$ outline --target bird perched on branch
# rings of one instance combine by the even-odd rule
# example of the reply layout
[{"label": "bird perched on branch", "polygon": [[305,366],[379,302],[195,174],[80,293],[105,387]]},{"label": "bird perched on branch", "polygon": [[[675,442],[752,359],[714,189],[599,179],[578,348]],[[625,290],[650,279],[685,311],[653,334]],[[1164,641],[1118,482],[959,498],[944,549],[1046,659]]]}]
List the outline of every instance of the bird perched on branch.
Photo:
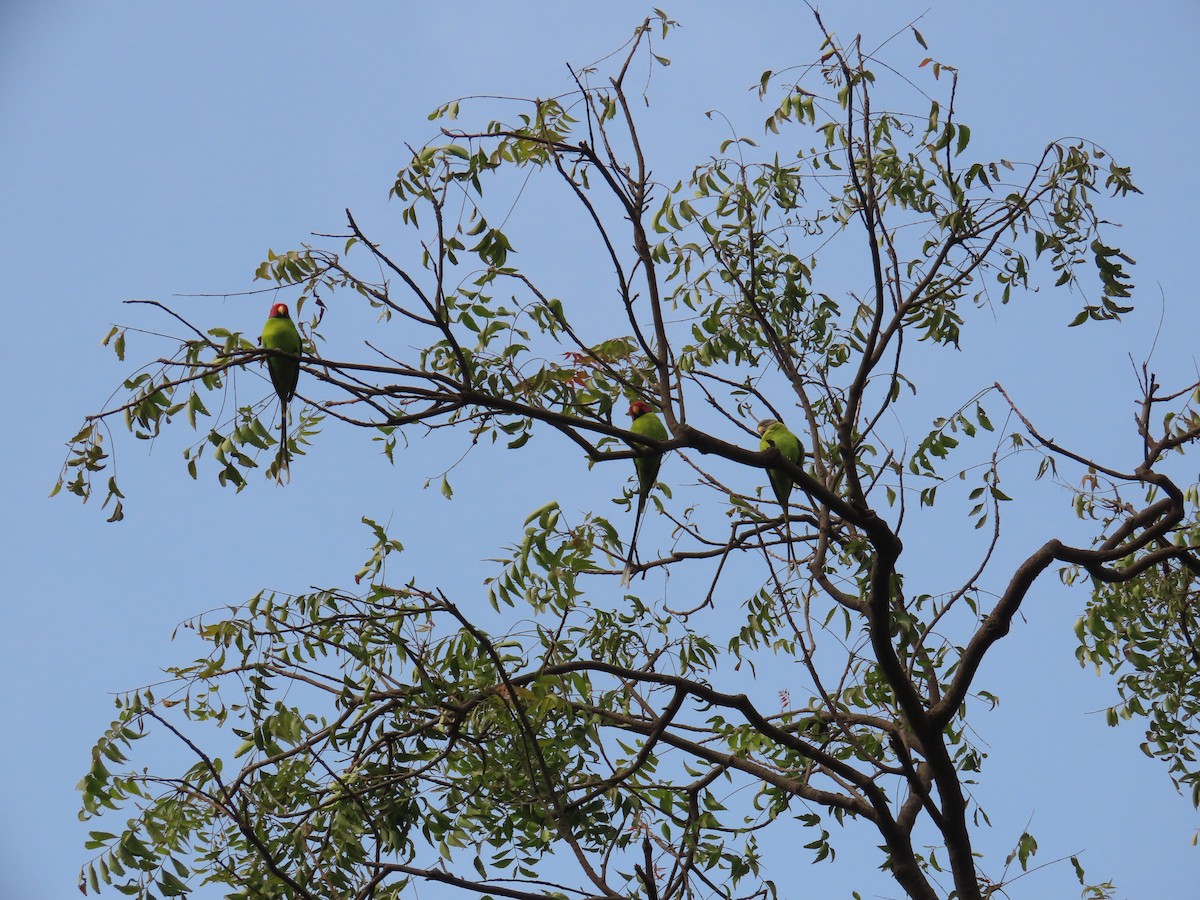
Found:
[{"label": "bird perched on branch", "polygon": [[[797,437],[779,421],[775,419],[764,419],[758,423],[757,431],[761,438],[760,450],[777,449],[784,458],[797,465],[803,464],[804,452]],[[791,536],[788,500],[794,484],[792,475],[780,467],[768,468],[768,476],[776,498],[782,510],[789,566],[795,567],[795,559]]]},{"label": "bird perched on branch", "polygon": [[[663,454],[651,450],[643,445],[634,446],[645,454],[634,459],[638,483],[638,502],[633,533],[629,545],[628,557],[621,581],[623,588],[630,585],[636,561],[636,543],[647,499],[657,480]],[[669,437],[667,430],[659,417],[648,404],[642,401],[634,401],[629,408],[629,414],[632,419],[630,429],[634,434],[658,441],[668,441]]]},{"label": "bird perched on branch", "polygon": [[283,303],[274,303],[262,331],[261,344],[264,349],[277,350],[283,353],[292,354],[295,358],[272,355],[266,361],[271,380],[280,401],[281,430],[277,474],[286,471],[288,462],[287,443],[287,417],[288,405],[296,390],[300,368],[299,356],[302,348],[301,336],[290,316],[287,305]]}]

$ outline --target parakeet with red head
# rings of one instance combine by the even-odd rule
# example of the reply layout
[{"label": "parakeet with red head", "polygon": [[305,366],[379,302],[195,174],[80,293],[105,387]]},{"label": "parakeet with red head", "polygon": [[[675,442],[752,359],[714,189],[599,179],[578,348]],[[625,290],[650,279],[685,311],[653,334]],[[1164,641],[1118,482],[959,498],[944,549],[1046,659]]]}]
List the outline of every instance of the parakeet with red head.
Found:
[{"label": "parakeet with red head", "polygon": [[281,472],[287,469],[287,417],[288,405],[296,390],[300,368],[299,356],[302,349],[301,335],[290,316],[287,305],[283,303],[274,303],[262,331],[261,344],[264,349],[275,350],[292,355],[296,358],[272,355],[266,360],[272,383],[280,400],[281,430],[279,457],[279,468]]},{"label": "parakeet with red head", "polygon": [[[621,583],[624,588],[630,584],[636,559],[636,542],[648,497],[656,482],[661,465],[663,453],[650,450],[644,445],[636,445],[635,449],[644,451],[644,455],[635,458],[634,463],[638,481],[638,502],[633,533],[629,545],[628,557]],[[662,421],[648,403],[639,400],[632,403],[629,409],[631,420],[630,430],[637,435],[664,442],[669,440],[669,435]]]}]

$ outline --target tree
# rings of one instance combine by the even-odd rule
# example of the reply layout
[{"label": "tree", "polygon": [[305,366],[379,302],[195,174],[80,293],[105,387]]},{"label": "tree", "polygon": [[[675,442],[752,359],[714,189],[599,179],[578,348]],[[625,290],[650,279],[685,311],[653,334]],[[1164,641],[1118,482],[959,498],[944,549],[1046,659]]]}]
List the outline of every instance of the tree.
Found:
[{"label": "tree", "polygon": [[[651,453],[666,453],[646,524],[671,529],[670,550],[642,557],[632,592],[618,590],[630,526],[563,501],[533,511],[486,592],[498,616],[478,615],[438,586],[384,577],[400,543],[381,526],[356,589],[258,595],[223,619],[192,622],[212,655],[171,669],[174,684],[125,696],[82,784],[85,814],[133,808],[121,833],[95,832],[80,886],[172,895],[201,880],[230,886],[238,897],[403,896],[407,885],[433,881],[484,896],[774,896],[767,836],[782,831],[823,859],[836,852],[830,824],[856,818],[877,828],[887,869],[909,897],[985,898],[1003,887],[1007,866],[975,858],[972,837],[985,817],[968,792],[983,755],[970,739],[968,703],[995,702],[976,676],[1036,581],[1054,569],[1093,588],[1080,628],[1082,658],[1120,671],[1121,714],[1149,716],[1148,750],[1167,759],[1172,777],[1195,792],[1197,491],[1179,487],[1170,459],[1200,439],[1197,384],[1165,391],[1146,370],[1136,426],[1142,450],[1136,460],[1095,461],[1046,437],[999,385],[986,384],[962,407],[941,411],[915,447],[905,437],[927,414],[915,400],[924,358],[956,348],[973,307],[1026,301],[1041,272],[1086,297],[1072,325],[1120,320],[1133,287],[1096,198],[1136,191],[1128,171],[1090,141],[1055,141],[1032,163],[971,161],[971,132],[955,108],[956,71],[927,59],[918,88],[891,111],[906,82],[871,53],[826,34],[818,63],[761,77],[772,108],[761,140],[733,137],[675,186],[656,182],[639,136],[631,73],[665,61],[652,46],[674,23],[658,14],[610,64],[578,71],[568,94],[524,103],[513,119],[460,128],[458,102],[441,107],[442,135],[414,153],[391,189],[422,249],[413,265],[364,233],[350,213],[345,243],[271,254],[256,275],[293,293],[297,314],[309,308],[296,426],[286,435],[295,459],[327,420],[379,436],[389,460],[428,429],[454,429],[519,451],[536,432],[562,435],[605,475]],[[213,403],[275,353],[228,329],[198,327],[166,309],[191,331],[175,355],[126,381],[127,398],[91,417],[74,439],[60,485],[87,499],[107,464],[104,423],[120,416],[136,437],[156,437],[181,415],[199,429]],[[609,282],[588,298],[560,298],[512,261],[519,242],[494,194],[527,178],[555,182],[575,198]],[[1089,547],[1051,539],[1008,571],[995,564],[1006,473],[1064,486],[1095,535]],[[241,491],[258,459],[286,459],[259,414],[274,407],[272,392],[211,426],[184,455],[191,476],[214,463],[219,481]],[[417,349],[339,361],[319,356],[322,312],[358,296]],[[148,731],[174,735],[196,758],[186,772],[117,771]],[[807,673],[810,696],[762,697],[744,674],[792,661]],[[864,291],[832,293],[816,265],[836,249],[857,253]],[[767,417],[786,422],[805,449],[802,466],[759,446],[755,423]],[[930,577],[906,564],[923,537],[973,560]],[[651,442],[625,425],[626,400],[659,409],[671,439]],[[654,595],[665,572],[699,587],[684,607]],[[206,722],[244,742],[220,757],[195,737]],[[787,471],[795,485],[786,519],[769,486],[768,470]],[[1011,857],[1024,869],[1037,843],[1023,834]],[[120,520],[123,495],[111,476],[104,502]],[[966,518],[981,540],[939,536]],[[1021,426],[997,433],[984,403]],[[123,357],[124,332],[108,336]]]}]

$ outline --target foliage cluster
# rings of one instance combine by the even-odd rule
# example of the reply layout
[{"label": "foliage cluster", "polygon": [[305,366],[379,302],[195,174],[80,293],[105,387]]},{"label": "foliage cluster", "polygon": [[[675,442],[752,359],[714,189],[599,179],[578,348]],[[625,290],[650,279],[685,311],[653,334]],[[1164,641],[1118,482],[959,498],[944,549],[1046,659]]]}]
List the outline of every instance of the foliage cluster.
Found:
[{"label": "foliage cluster", "polygon": [[[614,590],[625,555],[620,523],[555,502],[533,512],[486,586],[498,627],[436,586],[388,580],[384,564],[403,548],[380,525],[356,589],[258,595],[223,618],[190,623],[212,654],[170,669],[170,687],[125,696],[82,785],[86,815],[133,809],[120,832],[94,831],[82,889],[111,884],[130,896],[180,896],[200,881],[228,886],[233,897],[399,897],[425,882],[491,897],[766,897],[779,893],[772,876],[801,843],[818,861],[836,857],[835,827],[854,818],[877,828],[884,865],[908,897],[977,900],[1002,892],[1013,863],[1025,871],[1038,844],[1023,833],[1005,862],[977,859],[972,836],[987,820],[968,789],[985,761],[968,728],[968,707],[997,702],[976,675],[1038,578],[1057,568],[1093,589],[1079,628],[1081,659],[1120,673],[1118,716],[1149,716],[1148,752],[1166,758],[1176,779],[1198,795],[1197,495],[1164,470],[1200,437],[1197,385],[1165,392],[1147,372],[1137,425],[1144,453],[1123,465],[1091,460],[1042,436],[999,385],[986,384],[960,408],[941,412],[911,445],[892,422],[917,423],[913,398],[929,371],[911,360],[956,350],[974,307],[1026,302],[1040,279],[1084,297],[1071,325],[1117,320],[1130,309],[1130,267],[1095,202],[1136,191],[1128,171],[1088,140],[1053,141],[1032,163],[978,159],[954,101],[958,72],[930,58],[903,74],[874,53],[825,33],[818,62],[761,76],[769,111],[762,138],[734,137],[674,184],[655,179],[630,87],[643,69],[667,64],[655,45],[675,23],[656,13],[617,56],[575,72],[572,89],[471,129],[459,126],[460,102],[438,108],[439,139],[413,152],[391,189],[418,253],[410,266],[364,234],[351,214],[343,243],[270,254],[256,273],[308,312],[299,415],[285,452],[301,454],[324,422],[371,432],[390,460],[429,429],[451,428],[519,451],[536,431],[556,431],[597,465],[668,451],[663,482],[695,481],[685,492],[660,485],[651,512],[672,529],[670,548],[638,565],[642,578],[628,594]],[[60,485],[87,499],[107,471],[106,421],[120,418],[136,437],[150,440],[181,418],[204,436],[183,455],[192,478],[206,466],[239,491],[263,457],[283,458],[267,422],[272,396],[214,421],[238,375],[270,354],[240,332],[198,328],[166,309],[191,330],[176,355],[128,379],[126,399],[90,418],[73,440]],[[562,298],[514,262],[523,236],[508,229],[503,185],[539,178],[564,187],[609,279],[589,297]],[[1000,561],[1001,473],[1031,455],[1096,528],[1087,548],[1052,539],[1010,567]],[[964,517],[978,531],[978,556],[963,574],[909,570],[904,552]],[[321,317],[361,297],[382,319],[361,360],[322,357]],[[190,770],[168,775],[127,766],[137,742],[149,729],[176,736],[196,757]],[[802,467],[758,447],[753,423],[766,415],[787,422],[806,449]],[[672,435],[665,443],[637,437],[624,425],[622,398],[652,403]],[[808,689],[769,697],[745,678],[783,662],[800,665]],[[237,734],[243,744],[229,757],[206,752],[190,731],[206,721]],[[788,529],[766,483],[765,468],[783,467],[797,484]],[[656,577],[678,571],[693,595],[682,609],[652,596]],[[847,286],[817,264],[836,249],[856,254],[860,282]],[[109,477],[104,502],[120,520],[123,494]],[[110,343],[123,356],[125,332],[115,328]]]}]

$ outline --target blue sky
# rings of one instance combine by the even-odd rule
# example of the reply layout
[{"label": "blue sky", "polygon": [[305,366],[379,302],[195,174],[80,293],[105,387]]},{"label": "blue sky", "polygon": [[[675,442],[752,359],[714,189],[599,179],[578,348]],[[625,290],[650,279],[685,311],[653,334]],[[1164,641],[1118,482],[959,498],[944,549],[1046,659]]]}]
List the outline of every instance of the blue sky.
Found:
[{"label": "blue sky", "polygon": [[[265,251],[296,246],[313,232],[340,230],[347,206],[376,238],[400,241],[404,232],[385,194],[409,144],[421,144],[434,133],[425,115],[442,101],[469,94],[547,95],[568,85],[564,61],[589,62],[619,45],[650,7],[631,2],[498,4],[43,2],[11,0],[0,6],[0,286],[12,327],[2,366],[10,391],[3,467],[8,596],[2,654],[4,739],[0,744],[0,894],[16,897],[68,897],[84,854],[74,786],[86,768],[91,742],[112,717],[111,694],[155,680],[159,668],[198,650],[170,636],[176,624],[197,612],[244,599],[263,586],[294,591],[349,582],[370,543],[361,515],[392,522],[415,567],[433,575],[452,564],[462,590],[478,588],[479,561],[512,538],[525,514],[556,494],[545,461],[560,465],[561,484],[588,477],[583,461],[550,443],[498,480],[483,466],[456,471],[454,502],[422,488],[453,443],[416,445],[395,470],[379,460],[363,437],[330,429],[284,491],[261,482],[239,495],[186,478],[179,457],[182,435],[154,446],[117,442],[128,520],[108,526],[98,506],[47,498],[68,438],[129,371],[97,344],[113,322],[161,329],[162,318],[119,301],[142,297],[176,303],[198,322],[258,332],[268,304],[262,298],[198,299],[172,295],[244,291]],[[844,37],[862,30],[871,46],[929,8],[919,26],[936,57],[961,67],[959,107],[982,153],[1029,159],[1051,138],[1085,134],[1132,168],[1144,195],[1113,207],[1124,249],[1136,259],[1139,309],[1126,327],[1065,331],[1070,301],[1047,294],[1003,312],[985,342],[965,345],[954,376],[991,382],[990,365],[1023,384],[1030,410],[1060,424],[1056,435],[1098,452],[1128,451],[1134,384],[1127,353],[1140,361],[1154,345],[1154,368],[1167,385],[1195,377],[1200,320],[1194,288],[1197,128],[1193,110],[1200,11],[1192,2],[1019,2],[999,3],[828,3],[827,22]],[[1189,844],[1200,818],[1170,786],[1164,769],[1139,754],[1137,724],[1109,730],[1096,712],[1111,701],[1110,685],[1075,665],[1070,627],[1085,597],[1046,585],[1026,605],[1026,621],[986,664],[1003,704],[978,727],[992,750],[979,790],[995,822],[995,847],[1007,847],[1031,817],[1044,861],[1082,851],[1093,875],[1114,878],[1124,897],[1174,897],[1200,877],[1200,851]],[[809,60],[819,44],[810,21],[789,2],[740,3],[692,2],[665,7],[683,25],[664,50],[675,64],[655,74],[653,138],[660,170],[682,174],[728,134],[702,113],[718,108],[752,135],[765,115],[748,90],[763,70]],[[776,874],[782,883],[802,880],[813,896],[844,896],[867,879],[874,842],[864,835],[867,855]],[[1069,864],[1018,881],[1013,896],[1075,896]],[[1063,504],[1039,509],[1017,525],[1039,535],[1070,515]],[[131,336],[131,359],[156,355],[162,345]],[[613,497],[620,485],[609,482],[595,496]],[[902,58],[919,58],[906,38]]]}]

